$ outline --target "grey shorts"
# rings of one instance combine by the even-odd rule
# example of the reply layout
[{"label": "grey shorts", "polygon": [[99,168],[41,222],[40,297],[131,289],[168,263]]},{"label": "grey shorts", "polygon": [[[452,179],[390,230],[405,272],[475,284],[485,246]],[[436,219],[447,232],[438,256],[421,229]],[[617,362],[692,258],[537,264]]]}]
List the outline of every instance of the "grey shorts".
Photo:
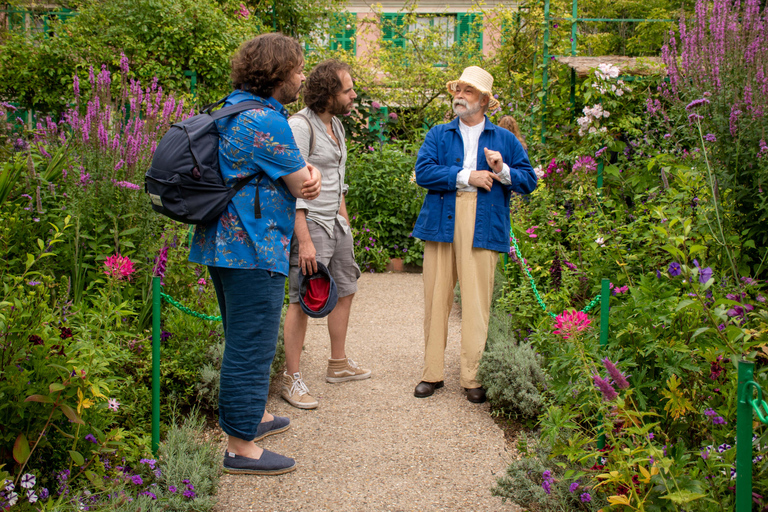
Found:
[{"label": "grey shorts", "polygon": [[[339,298],[350,295],[357,291],[357,280],[361,274],[360,270],[355,261],[351,228],[345,233],[339,221],[337,219],[334,226],[334,238],[330,238],[324,228],[311,220],[307,219],[308,229],[316,251],[316,259],[324,264],[328,269],[336,284]],[[291,241],[289,278],[289,303],[299,303],[299,287],[301,271],[298,265],[298,242],[294,235]]]}]

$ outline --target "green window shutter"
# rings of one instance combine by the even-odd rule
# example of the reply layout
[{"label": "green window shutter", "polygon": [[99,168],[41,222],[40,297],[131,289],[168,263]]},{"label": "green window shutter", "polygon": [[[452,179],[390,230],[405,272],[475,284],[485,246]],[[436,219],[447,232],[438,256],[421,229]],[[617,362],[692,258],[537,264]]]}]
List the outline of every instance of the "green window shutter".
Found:
[{"label": "green window shutter", "polygon": [[381,17],[381,30],[383,41],[390,42],[397,48],[405,48],[405,39],[403,36],[405,15],[398,13],[383,13]]},{"label": "green window shutter", "polygon": [[[333,50],[339,49],[356,54],[356,26],[357,18],[355,13],[343,13],[336,15],[336,21],[339,30],[331,38],[330,45]],[[351,28],[345,28],[348,24]]]},{"label": "green window shutter", "polygon": [[458,13],[456,21],[456,35],[455,40],[460,46],[472,41],[476,46],[478,50],[482,50],[483,46],[482,15],[469,13]]}]

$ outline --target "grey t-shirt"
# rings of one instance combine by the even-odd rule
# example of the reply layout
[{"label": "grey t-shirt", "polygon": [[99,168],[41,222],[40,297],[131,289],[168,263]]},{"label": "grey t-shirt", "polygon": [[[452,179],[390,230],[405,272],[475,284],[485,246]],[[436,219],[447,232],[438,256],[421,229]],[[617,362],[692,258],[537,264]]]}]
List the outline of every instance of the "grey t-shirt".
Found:
[{"label": "grey t-shirt", "polygon": [[339,221],[346,234],[349,228],[344,218],[338,214],[343,195],[348,190],[345,181],[345,166],[347,158],[345,139],[345,133],[342,123],[336,118],[332,118],[332,128],[340,146],[336,144],[326,130],[326,126],[320,118],[308,108],[304,108],[298,113],[306,116],[314,129],[315,145],[313,153],[309,156],[310,146],[310,129],[305,119],[293,115],[288,121],[301,154],[306,162],[316,167],[321,173],[321,190],[319,195],[316,199],[309,201],[301,199],[296,199],[296,208],[306,210],[307,218],[321,225],[332,239],[335,221]]}]

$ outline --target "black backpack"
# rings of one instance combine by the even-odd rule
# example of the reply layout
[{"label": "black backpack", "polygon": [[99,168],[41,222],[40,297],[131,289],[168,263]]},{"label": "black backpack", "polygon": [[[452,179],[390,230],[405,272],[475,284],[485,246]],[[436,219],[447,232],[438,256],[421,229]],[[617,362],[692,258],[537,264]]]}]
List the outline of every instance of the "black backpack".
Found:
[{"label": "black backpack", "polygon": [[[189,224],[206,224],[217,221],[231,200],[243,187],[261,172],[239,181],[231,188],[225,184],[219,169],[219,133],[214,121],[248,110],[266,108],[263,103],[253,100],[244,101],[212,112],[214,108],[224,103],[226,98],[207,107],[199,114],[173,125],[160,141],[154,154],[150,168],[145,175],[145,192],[149,194],[153,210],[177,221]],[[255,203],[255,217],[260,218],[258,188]]]}]

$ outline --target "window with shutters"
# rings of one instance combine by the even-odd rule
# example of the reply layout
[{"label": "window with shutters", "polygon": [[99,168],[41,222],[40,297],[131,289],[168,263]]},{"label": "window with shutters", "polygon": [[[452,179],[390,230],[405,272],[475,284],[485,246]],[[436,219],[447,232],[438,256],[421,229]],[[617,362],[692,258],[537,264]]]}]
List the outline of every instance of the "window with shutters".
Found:
[{"label": "window with shutters", "polygon": [[335,13],[332,25],[332,34],[329,43],[329,48],[333,50],[342,50],[350,52],[354,55],[356,52],[356,26],[357,18],[355,13],[343,12],[345,13]]},{"label": "window with shutters", "polygon": [[471,13],[461,13],[457,15],[456,24],[456,34],[455,39],[459,46],[464,50],[471,48],[475,50],[481,51],[483,47],[482,15]]},{"label": "window with shutters", "polygon": [[400,13],[383,13],[381,16],[381,29],[382,39],[385,43],[397,48],[405,48],[405,40],[404,35],[407,30],[405,23],[405,15]]},{"label": "window with shutters", "polygon": [[456,36],[456,15],[440,15],[438,16],[417,16],[413,23],[409,24],[408,31],[415,38],[422,38],[433,37],[433,46],[438,47],[450,48],[453,44]]},{"label": "window with shutters", "polygon": [[320,23],[324,28],[313,31],[309,35],[310,42],[305,43],[305,53],[312,53],[317,49],[321,48],[333,50],[342,50],[356,54],[356,30],[357,18],[355,13],[344,12],[340,13],[331,13],[325,21],[325,23]]}]

